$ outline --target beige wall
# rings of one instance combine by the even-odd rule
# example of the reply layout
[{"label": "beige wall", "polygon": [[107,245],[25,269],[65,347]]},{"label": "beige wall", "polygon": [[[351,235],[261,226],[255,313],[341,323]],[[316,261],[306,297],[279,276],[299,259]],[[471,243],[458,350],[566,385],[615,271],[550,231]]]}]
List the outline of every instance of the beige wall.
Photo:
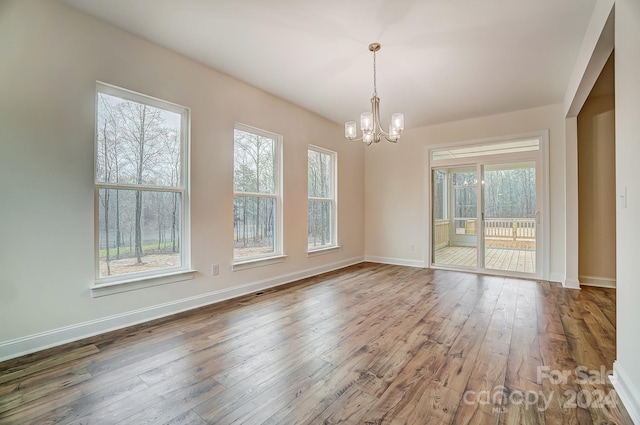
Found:
[{"label": "beige wall", "polygon": [[419,266],[425,265],[427,212],[426,167],[425,147],[429,145],[465,141],[533,132],[549,129],[550,215],[548,222],[551,230],[549,271],[545,279],[564,281],[565,242],[564,159],[564,116],[561,104],[413,129],[410,125],[410,117],[407,117],[407,129],[398,144],[382,143],[366,150],[365,191],[366,208],[365,229],[365,249],[367,257],[376,260]]},{"label": "beige wall", "polygon": [[615,191],[615,107],[613,54],[586,101],[577,118],[578,138],[578,195],[579,217],[579,277],[581,283],[609,286],[615,286],[616,249],[615,226],[616,198]]},{"label": "beige wall", "polygon": [[[309,112],[185,58],[52,1],[0,2],[0,213],[0,357],[12,354],[11,350],[30,348],[21,341],[41,332],[40,340],[51,344],[106,326],[126,324],[267,285],[359,261],[363,258],[364,157],[361,145],[344,143],[343,128]],[[89,289],[94,281],[94,224],[93,157],[95,84],[96,79],[191,108],[192,264],[197,273],[194,280],[92,299]],[[234,272],[230,270],[233,248],[232,190],[233,158],[233,125],[237,121],[283,135],[284,175],[284,245],[287,256],[285,263]],[[338,151],[339,171],[339,252],[306,258],[306,168],[308,143]],[[220,276],[211,276],[209,272],[213,263],[220,264]]]}]

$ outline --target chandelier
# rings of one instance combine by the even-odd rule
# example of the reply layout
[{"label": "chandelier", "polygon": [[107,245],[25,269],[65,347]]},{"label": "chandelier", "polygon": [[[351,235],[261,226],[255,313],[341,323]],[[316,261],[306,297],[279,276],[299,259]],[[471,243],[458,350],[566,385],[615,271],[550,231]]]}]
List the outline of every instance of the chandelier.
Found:
[{"label": "chandelier", "polygon": [[357,130],[355,121],[349,121],[345,123],[345,137],[350,141],[358,141],[362,140],[367,146],[381,141],[383,137],[390,142],[396,143],[399,139],[404,128],[404,115],[401,113],[394,113],[391,118],[391,122],[388,133],[382,130],[379,109],[380,99],[377,94],[376,79],[376,52],[380,50],[381,46],[379,43],[373,43],[369,45],[369,49],[373,54],[373,78],[374,88],[373,95],[371,99],[371,112],[365,112],[360,115],[362,136],[356,139]]}]

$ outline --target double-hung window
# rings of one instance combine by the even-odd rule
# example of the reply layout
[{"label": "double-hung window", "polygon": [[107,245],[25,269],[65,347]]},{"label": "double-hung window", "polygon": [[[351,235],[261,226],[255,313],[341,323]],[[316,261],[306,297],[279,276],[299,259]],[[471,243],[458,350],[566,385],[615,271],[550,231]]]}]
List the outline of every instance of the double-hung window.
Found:
[{"label": "double-hung window", "polygon": [[314,146],[309,146],[308,151],[308,252],[337,247],[337,233],[336,170],[337,156],[335,152]]},{"label": "double-hung window", "polygon": [[282,232],[281,167],[281,136],[237,123],[234,130],[234,264],[238,264],[273,258],[282,257]]},{"label": "double-hung window", "polygon": [[162,276],[177,275],[190,269],[188,230],[189,212],[188,174],[189,112],[187,108],[102,83],[97,83],[96,98],[95,178],[96,285],[137,282]]}]

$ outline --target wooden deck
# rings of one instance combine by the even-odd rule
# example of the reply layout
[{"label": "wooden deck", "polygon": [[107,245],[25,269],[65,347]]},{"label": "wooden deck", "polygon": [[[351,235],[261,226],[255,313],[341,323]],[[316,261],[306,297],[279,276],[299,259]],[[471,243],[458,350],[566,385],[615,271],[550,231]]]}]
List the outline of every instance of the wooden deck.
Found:
[{"label": "wooden deck", "polygon": [[[534,273],[536,260],[535,250],[518,249],[508,248],[488,248],[486,251],[485,264],[485,268],[489,269],[530,273]],[[477,265],[477,251],[475,247],[455,247],[447,246],[436,251],[434,263],[440,265],[447,265],[461,267],[468,267],[475,268]]]},{"label": "wooden deck", "polygon": [[184,425],[231,424],[457,425],[632,424],[607,378],[595,375],[577,380],[576,368],[580,366],[590,371],[611,370],[615,356],[616,290],[587,287],[578,292],[547,282],[439,270],[365,263],[265,291],[94,337],[0,363],[0,425],[55,424],[161,424]]}]

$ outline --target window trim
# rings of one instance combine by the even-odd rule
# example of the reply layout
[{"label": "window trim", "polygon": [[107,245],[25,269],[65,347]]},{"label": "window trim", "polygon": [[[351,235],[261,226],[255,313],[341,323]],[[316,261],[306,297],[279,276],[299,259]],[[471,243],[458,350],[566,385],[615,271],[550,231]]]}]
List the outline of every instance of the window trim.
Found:
[{"label": "window trim", "polygon": [[130,279],[93,286],[91,289],[91,294],[93,298],[125,292],[156,286],[190,280],[194,278],[196,270],[182,270],[163,274],[143,277],[138,277]]},{"label": "window trim", "polygon": [[338,153],[334,151],[315,145],[309,143],[307,151],[307,182],[309,170],[308,153],[312,151],[328,155],[331,159],[331,168],[330,172],[331,178],[331,198],[311,197],[307,188],[307,230],[309,221],[308,210],[309,200],[331,201],[331,244],[324,245],[314,248],[310,248],[308,242],[308,233],[307,236],[307,256],[312,257],[316,255],[324,254],[338,251],[340,247],[338,240],[338,169],[337,165],[338,159]]},{"label": "window trim", "polygon": [[274,251],[269,253],[237,258],[235,256],[235,249],[233,245],[231,268],[232,272],[260,266],[281,263],[287,258],[284,253],[283,208],[283,164],[283,157],[282,153],[283,139],[282,135],[248,125],[236,122],[234,125],[234,134],[233,143],[235,153],[235,132],[236,130],[256,135],[274,140],[274,193],[235,192],[235,156],[233,162],[234,175],[232,179],[233,189],[233,198],[235,203],[236,196],[259,197],[274,199],[276,206],[274,240]]},{"label": "window trim", "polygon": [[[425,208],[427,212],[427,224],[424,228],[423,239],[426,254],[424,264],[425,268],[444,268],[432,263],[433,257],[432,241],[433,235],[433,230],[429,221],[432,217],[433,206],[429,186],[431,182],[431,170],[437,168],[444,168],[462,166],[473,166],[479,162],[484,163],[492,163],[529,161],[532,157],[536,157],[537,162],[536,179],[536,188],[541,191],[536,202],[540,202],[539,210],[541,211],[540,218],[541,236],[536,245],[539,250],[540,255],[536,257],[536,275],[526,274],[529,278],[548,279],[549,273],[550,232],[549,219],[550,192],[549,135],[549,128],[540,130],[523,133],[503,135],[471,140],[435,144],[430,146],[425,146],[423,150],[423,157],[426,163],[425,172]],[[536,150],[528,152],[500,153],[495,155],[491,160],[485,161],[472,158],[432,160],[432,151],[435,150],[476,145],[488,145],[499,144],[503,142],[532,139],[538,139],[538,149],[534,156],[530,154]],[[506,273],[503,275],[521,275],[517,272]]]},{"label": "window trim", "polygon": [[[91,296],[95,297],[192,279],[195,272],[191,266],[190,213],[190,108],[96,80],[95,94],[93,171],[94,175],[94,281],[91,290]],[[180,115],[180,185],[175,187],[109,183],[102,183],[98,181],[97,171],[98,127],[98,96],[101,93],[175,113]],[[146,192],[175,192],[181,194],[180,222],[180,266],[176,267],[104,277],[100,277],[100,254],[99,193],[100,189],[132,190]]]}]

